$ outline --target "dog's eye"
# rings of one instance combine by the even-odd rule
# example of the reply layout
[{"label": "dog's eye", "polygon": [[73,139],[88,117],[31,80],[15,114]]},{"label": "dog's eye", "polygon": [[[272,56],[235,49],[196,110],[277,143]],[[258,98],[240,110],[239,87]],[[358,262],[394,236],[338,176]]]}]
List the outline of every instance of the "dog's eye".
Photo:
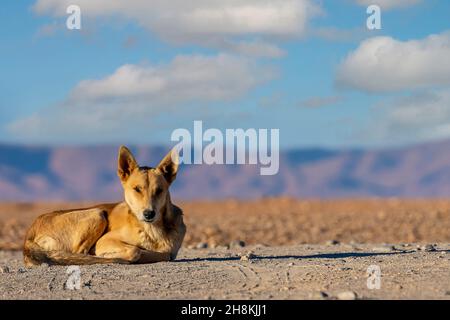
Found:
[{"label": "dog's eye", "polygon": [[157,188],[155,191],[155,195],[160,195],[161,194],[163,190],[161,188]]},{"label": "dog's eye", "polygon": [[141,187],[140,186],[136,186],[135,188],[134,186],[134,190],[138,193],[141,193],[142,191]]}]

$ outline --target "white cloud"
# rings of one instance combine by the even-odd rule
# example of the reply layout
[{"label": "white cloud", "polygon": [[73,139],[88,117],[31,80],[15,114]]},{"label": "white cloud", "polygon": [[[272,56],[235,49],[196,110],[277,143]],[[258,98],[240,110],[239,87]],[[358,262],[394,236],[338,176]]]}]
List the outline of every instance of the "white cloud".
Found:
[{"label": "white cloud", "polygon": [[[191,1],[181,0],[132,0],[122,1],[100,0],[78,0],[77,5],[81,7],[82,17],[93,18],[101,17],[118,18],[134,21],[167,41],[181,43],[194,43],[199,44],[218,43],[225,38],[229,39],[252,36],[267,37],[290,37],[302,35],[305,31],[310,18],[320,13],[321,9],[311,0],[195,0]],[[70,0],[38,0],[33,7],[34,11],[39,14],[50,14],[56,16],[64,16],[66,7],[74,1]]]},{"label": "white cloud", "polygon": [[450,38],[450,31],[435,35],[431,35],[421,40],[399,41],[387,36],[370,38],[362,42],[356,50],[350,53],[339,67],[337,71],[336,81],[339,86],[348,87],[370,92],[385,92],[420,88],[437,85],[450,85]]},{"label": "white cloud", "polygon": [[441,139],[450,137],[450,90],[446,89],[439,90],[427,91],[412,94],[408,96],[394,99],[387,103],[377,105],[373,107],[373,120],[370,125],[364,136],[375,141],[380,141],[385,144],[394,142],[398,144],[430,140]]},{"label": "white cloud", "polygon": [[275,45],[262,41],[256,40],[254,41],[226,42],[225,41],[217,47],[223,48],[222,50],[251,57],[274,58],[279,58],[285,56],[287,53]]},{"label": "white cloud", "polygon": [[387,9],[400,8],[407,7],[415,5],[421,2],[423,0],[356,0],[356,3],[363,6],[377,5],[384,9],[389,10]]},{"label": "white cloud", "polygon": [[111,134],[126,122],[134,123],[135,128],[140,121],[147,121],[162,114],[172,112],[176,106],[177,115],[193,106],[199,106],[209,103],[228,101],[241,97],[254,87],[273,78],[277,73],[269,67],[259,65],[247,59],[225,54],[214,56],[178,56],[166,65],[123,65],[110,75],[100,79],[82,80],[63,102],[42,112],[12,123],[8,127],[8,131],[17,137],[33,139],[53,139],[73,135],[81,137],[99,133]]},{"label": "white cloud", "polygon": [[81,81],[73,91],[71,95],[71,101],[107,101],[111,99],[127,100],[131,98],[141,100],[156,102],[161,105],[190,101],[215,101],[232,99],[240,96],[256,85],[274,76],[272,70],[265,68],[259,69],[256,64],[247,59],[224,54],[214,56],[193,55],[189,56],[177,56],[170,64],[157,66],[133,65],[125,65],[120,67],[111,75],[99,80],[89,80]]}]

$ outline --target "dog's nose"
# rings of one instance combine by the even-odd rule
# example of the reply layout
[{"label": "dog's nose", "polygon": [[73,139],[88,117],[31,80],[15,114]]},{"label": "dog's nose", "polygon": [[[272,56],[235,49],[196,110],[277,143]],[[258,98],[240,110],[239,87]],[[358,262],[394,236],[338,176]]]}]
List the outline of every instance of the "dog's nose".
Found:
[{"label": "dog's nose", "polygon": [[145,220],[149,221],[151,220],[155,217],[156,213],[154,210],[145,210],[143,214]]}]

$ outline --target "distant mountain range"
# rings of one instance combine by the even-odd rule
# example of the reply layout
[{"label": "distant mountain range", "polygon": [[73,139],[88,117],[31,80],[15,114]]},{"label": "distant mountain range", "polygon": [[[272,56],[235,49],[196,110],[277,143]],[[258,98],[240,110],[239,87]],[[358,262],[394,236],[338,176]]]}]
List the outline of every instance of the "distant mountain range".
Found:
[{"label": "distant mountain range", "polygon": [[[370,151],[354,150],[302,149],[282,151],[280,155],[280,170],[276,176],[259,176],[259,167],[251,165],[185,165],[181,167],[177,180],[173,186],[172,191],[174,199],[190,199],[253,198],[265,196],[324,197],[359,197],[372,196],[389,197],[393,196],[406,197],[450,197],[450,140],[396,149]],[[117,146],[77,147],[39,147],[8,145],[0,145],[0,201],[96,200],[109,201],[122,199],[120,183],[116,175]],[[141,165],[155,166],[168,151],[169,147],[131,147]]]}]

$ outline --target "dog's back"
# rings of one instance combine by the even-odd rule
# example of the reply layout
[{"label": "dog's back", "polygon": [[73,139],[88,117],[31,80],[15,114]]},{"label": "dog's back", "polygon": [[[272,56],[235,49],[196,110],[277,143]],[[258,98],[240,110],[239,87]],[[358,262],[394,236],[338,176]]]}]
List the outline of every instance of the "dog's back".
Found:
[{"label": "dog's back", "polygon": [[109,204],[83,209],[62,210],[43,214],[37,218],[27,232],[25,239],[23,252],[25,265],[29,266],[43,263],[68,265],[77,264],[112,263],[128,263],[119,259],[107,259],[93,256],[88,254],[91,248],[95,243],[103,234],[107,226],[107,213],[117,204]]}]

